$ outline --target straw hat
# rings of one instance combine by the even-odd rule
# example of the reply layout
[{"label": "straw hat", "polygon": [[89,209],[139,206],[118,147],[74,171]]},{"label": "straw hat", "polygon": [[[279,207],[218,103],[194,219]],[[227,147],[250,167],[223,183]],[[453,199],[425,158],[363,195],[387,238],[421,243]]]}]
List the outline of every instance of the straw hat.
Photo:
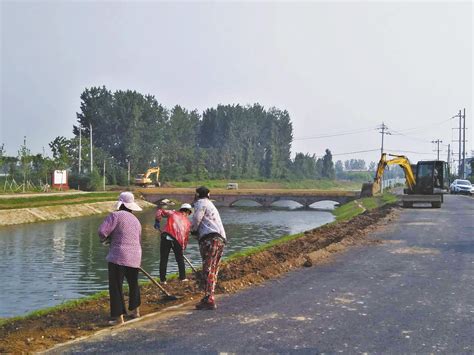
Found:
[{"label": "straw hat", "polygon": [[128,209],[134,211],[142,211],[142,209],[134,200],[134,195],[130,192],[122,192],[119,196],[119,197],[118,201],[116,205],[116,209],[118,210],[122,204]]},{"label": "straw hat", "polygon": [[192,207],[189,203],[185,203],[180,206],[180,211],[184,211],[182,210],[186,211],[186,210],[190,212],[191,214],[192,212]]}]

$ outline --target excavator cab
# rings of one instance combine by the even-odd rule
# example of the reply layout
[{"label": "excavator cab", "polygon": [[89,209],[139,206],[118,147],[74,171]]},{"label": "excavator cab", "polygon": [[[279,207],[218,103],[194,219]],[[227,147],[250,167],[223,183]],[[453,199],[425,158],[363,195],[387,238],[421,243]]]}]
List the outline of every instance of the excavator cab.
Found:
[{"label": "excavator cab", "polygon": [[445,193],[448,191],[449,185],[449,170],[446,162],[437,160],[435,161],[420,161],[416,166],[416,183],[412,192],[406,190],[406,193],[420,194],[427,195]]}]

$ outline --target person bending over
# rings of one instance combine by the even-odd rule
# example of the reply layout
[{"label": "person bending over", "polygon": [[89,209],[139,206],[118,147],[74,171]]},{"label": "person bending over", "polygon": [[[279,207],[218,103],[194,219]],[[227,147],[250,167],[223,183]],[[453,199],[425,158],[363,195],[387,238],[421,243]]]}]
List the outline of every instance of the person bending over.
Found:
[{"label": "person bending over", "polygon": [[[169,210],[157,209],[155,217],[155,228],[161,231],[160,250],[160,282],[166,282],[167,265],[170,251],[172,249],[174,253],[176,261],[178,265],[179,275],[179,279],[182,281],[187,281],[185,270],[184,258],[183,254],[188,242],[191,225],[188,217],[192,212],[192,208],[190,204],[185,203],[180,207],[179,211]],[[167,222],[162,232],[160,228],[160,223],[163,217],[167,217]]]},{"label": "person bending over", "polygon": [[218,211],[210,199],[210,190],[203,186],[196,189],[194,208],[194,212],[191,229],[193,235],[197,235],[202,261],[202,266],[204,286],[204,296],[196,306],[197,309],[216,309],[214,294],[219,267],[220,260],[223,254],[225,244],[227,240],[225,231]]},{"label": "person bending over", "polygon": [[141,262],[142,251],[141,246],[141,225],[138,219],[131,212],[143,210],[135,203],[133,194],[130,192],[122,192],[119,197],[116,208],[119,210],[108,215],[100,226],[98,232],[101,242],[105,245],[109,245],[109,251],[106,259],[108,262],[108,272],[110,303],[110,314],[112,319],[108,324],[115,325],[124,323],[123,315],[127,313],[125,306],[123,291],[123,281],[125,277],[129,287],[129,309],[133,318],[139,317],[139,307],[141,303],[140,294],[140,290],[138,284],[138,273]]}]

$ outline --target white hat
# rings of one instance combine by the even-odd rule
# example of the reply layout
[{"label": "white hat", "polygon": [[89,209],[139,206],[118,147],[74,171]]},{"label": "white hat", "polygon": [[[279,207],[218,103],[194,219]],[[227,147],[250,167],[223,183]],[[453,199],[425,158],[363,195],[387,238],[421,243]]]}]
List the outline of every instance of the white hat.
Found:
[{"label": "white hat", "polygon": [[117,203],[116,208],[118,210],[122,204],[127,208],[130,210],[135,211],[142,211],[142,208],[135,203],[134,199],[134,195],[130,192],[123,192],[119,195],[119,199]]},{"label": "white hat", "polygon": [[190,211],[192,211],[192,206],[190,204],[186,203],[185,203],[180,206],[180,210],[186,209]]}]

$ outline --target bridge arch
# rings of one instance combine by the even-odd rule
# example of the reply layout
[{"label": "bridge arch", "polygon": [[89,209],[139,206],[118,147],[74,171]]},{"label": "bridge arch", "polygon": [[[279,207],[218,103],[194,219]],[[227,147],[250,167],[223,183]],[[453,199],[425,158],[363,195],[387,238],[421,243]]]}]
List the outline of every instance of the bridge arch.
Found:
[{"label": "bridge arch", "polygon": [[235,199],[234,201],[230,203],[229,207],[262,207],[262,204],[255,200],[256,199],[248,198],[238,198],[240,199]]}]

